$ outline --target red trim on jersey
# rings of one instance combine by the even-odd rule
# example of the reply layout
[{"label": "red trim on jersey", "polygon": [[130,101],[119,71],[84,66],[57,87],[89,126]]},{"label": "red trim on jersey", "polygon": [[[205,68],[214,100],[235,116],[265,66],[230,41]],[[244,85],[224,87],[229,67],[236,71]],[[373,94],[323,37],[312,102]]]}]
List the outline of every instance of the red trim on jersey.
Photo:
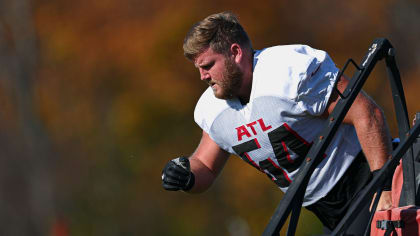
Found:
[{"label": "red trim on jersey", "polygon": [[[304,143],[305,145],[310,146],[314,143],[313,142],[309,143],[295,131],[289,126],[288,127],[287,123],[283,123],[284,127],[296,137]],[[286,150],[287,156],[288,161],[289,159],[289,153],[287,152],[287,148],[283,142],[282,142],[285,152]],[[324,158],[328,157],[327,156],[324,152],[323,157]]]},{"label": "red trim on jersey", "polygon": [[291,157],[289,151],[288,153],[288,149],[285,143],[286,142],[281,141],[281,143],[285,152],[286,152],[286,156],[288,161],[290,162],[288,163],[293,163],[294,161]]},{"label": "red trim on jersey", "polygon": [[252,160],[250,156],[249,156],[247,152],[244,152],[244,154],[247,158],[256,168],[260,169],[260,167],[256,164],[254,160]]},{"label": "red trim on jersey", "polygon": [[261,148],[261,146],[256,137],[254,140],[258,148]]},{"label": "red trim on jersey", "polygon": [[[290,184],[292,181],[284,170],[279,166],[270,158],[266,159],[276,168],[281,170],[286,179]],[[274,181],[274,178],[273,179]]]},{"label": "red trim on jersey", "polygon": [[289,126],[287,125],[289,124],[285,123],[283,124],[285,128],[297,138],[305,144],[305,145],[310,146],[310,144],[302,137],[295,131]]}]

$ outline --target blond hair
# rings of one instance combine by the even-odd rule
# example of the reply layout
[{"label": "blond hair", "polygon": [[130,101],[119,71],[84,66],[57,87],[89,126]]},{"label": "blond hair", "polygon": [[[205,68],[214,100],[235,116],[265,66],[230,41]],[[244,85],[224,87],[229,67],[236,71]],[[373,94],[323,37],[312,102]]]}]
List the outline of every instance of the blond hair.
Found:
[{"label": "blond hair", "polygon": [[189,60],[193,60],[201,53],[210,47],[215,52],[227,55],[230,50],[230,46],[234,43],[238,43],[240,46],[252,51],[252,47],[250,39],[234,14],[230,12],[223,12],[215,14],[209,16],[192,26],[192,27],[186,36],[183,43],[184,54]]}]

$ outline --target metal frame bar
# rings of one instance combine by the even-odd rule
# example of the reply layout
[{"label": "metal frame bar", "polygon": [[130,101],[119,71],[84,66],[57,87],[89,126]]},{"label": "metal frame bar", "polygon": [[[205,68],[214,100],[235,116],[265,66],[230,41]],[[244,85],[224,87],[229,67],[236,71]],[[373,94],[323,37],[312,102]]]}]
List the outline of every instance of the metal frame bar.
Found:
[{"label": "metal frame bar", "polygon": [[359,197],[354,202],[346,214],[334,230],[332,235],[339,235],[343,233],[352,222],[359,212],[360,207],[367,201],[369,201],[371,194],[376,191],[379,187],[383,185],[385,178],[391,176],[398,165],[400,160],[407,151],[411,146],[416,138],[420,133],[420,121],[409,131],[410,135],[404,141],[400,143],[396,149],[392,154],[393,158],[387,161],[384,166],[380,170],[378,175],[374,177],[364,190],[362,190]]},{"label": "metal frame bar", "polygon": [[[374,40],[359,67],[356,65],[356,71],[343,93],[334,110],[328,118],[328,122],[324,128],[320,133],[319,138],[315,140],[305,160],[300,167],[297,177],[292,183],[277,207],[263,233],[264,236],[279,235],[279,231],[283,226],[292,211],[292,216],[289,225],[288,235],[293,235],[296,229],[301,206],[303,201],[303,196],[311,175],[316,167],[322,160],[323,154],[332,140],[338,128],[372,70],[378,61],[385,58],[389,77],[391,84],[396,112],[401,143],[398,148],[394,151],[392,160],[388,161],[378,174],[371,182],[365,190],[366,193],[362,193],[356,203],[358,207],[365,201],[368,195],[376,191],[378,187],[384,183],[386,176],[391,176],[401,157],[414,141],[414,136],[420,134],[420,122],[415,126],[410,135],[408,132],[409,126],[405,100],[402,86],[398,70],[396,65],[392,46],[388,40],[383,38],[379,38]],[[349,210],[346,215],[336,228],[332,234],[335,235],[345,231],[352,221],[356,212],[357,207],[354,204]],[[345,68],[351,62],[355,65],[354,61],[350,59],[346,64]],[[343,68],[339,75],[343,75],[345,67]],[[412,173],[414,177],[414,168]]]},{"label": "metal frame bar", "polygon": [[[396,65],[395,58],[395,53],[392,47],[389,51],[389,56],[385,58],[388,76],[391,86],[392,95],[393,95],[394,104],[399,132],[399,137],[401,141],[404,141],[407,137],[408,132],[410,128],[405,99],[404,93],[400,77],[400,74]],[[415,182],[415,176],[413,150],[409,148],[403,160],[403,180],[404,184],[401,193],[399,205],[402,206],[411,205],[415,205],[415,194],[416,189]]]}]

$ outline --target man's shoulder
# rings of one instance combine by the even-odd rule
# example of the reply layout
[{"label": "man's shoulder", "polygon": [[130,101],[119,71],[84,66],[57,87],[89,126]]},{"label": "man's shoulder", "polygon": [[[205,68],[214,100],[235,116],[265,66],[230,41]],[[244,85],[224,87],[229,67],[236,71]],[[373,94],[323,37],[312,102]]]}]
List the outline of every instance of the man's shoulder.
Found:
[{"label": "man's shoulder", "polygon": [[298,96],[298,89],[304,79],[305,80],[317,68],[321,61],[315,56],[318,53],[313,49],[306,45],[294,44],[296,45],[283,45],[266,48],[255,53],[254,66],[254,71],[253,75],[255,80],[254,87],[256,96],[269,95],[280,96],[288,99],[292,101]]},{"label": "man's shoulder", "polygon": [[211,88],[209,87],[203,92],[198,101],[196,107],[196,111],[197,109],[201,109],[203,108],[211,110],[216,109],[221,109],[227,105],[226,102],[226,100],[216,98]]},{"label": "man's shoulder", "polygon": [[267,47],[262,50],[272,51],[270,52],[283,51],[293,51],[297,52],[301,51],[306,48],[310,48],[310,46],[302,44],[288,44],[286,45],[275,45],[268,47]]},{"label": "man's shoulder", "polygon": [[199,99],[196,105],[194,112],[194,119],[198,125],[206,131],[210,127],[212,122],[225,110],[232,106],[231,101],[216,98],[211,88],[206,89]]},{"label": "man's shoulder", "polygon": [[307,60],[311,58],[316,58],[320,59],[325,57],[325,51],[315,49],[307,45],[301,44],[292,44],[288,45],[279,45],[265,48],[261,50],[256,50],[255,57],[259,59],[265,59],[269,60],[272,59],[279,60],[283,62],[293,63],[299,60]]}]

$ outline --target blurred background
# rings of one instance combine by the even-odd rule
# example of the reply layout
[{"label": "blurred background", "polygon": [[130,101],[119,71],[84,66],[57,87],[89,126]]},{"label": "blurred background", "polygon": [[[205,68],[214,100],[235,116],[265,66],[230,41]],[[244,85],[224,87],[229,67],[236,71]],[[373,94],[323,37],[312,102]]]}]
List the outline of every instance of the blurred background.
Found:
[{"label": "blurred background", "polygon": [[[283,0],[249,1],[215,0],[211,1],[127,0],[72,0],[1,0],[0,5],[0,235],[235,235],[258,235],[262,233],[283,194],[263,175],[233,156],[212,188],[204,194],[198,195],[164,191],[161,186],[161,170],[167,161],[179,155],[188,155],[193,152],[201,136],[201,131],[193,120],[193,110],[197,100],[207,86],[199,80],[199,73],[183,56],[182,48],[183,38],[192,24],[211,14],[227,10],[234,12],[248,32],[255,49],[281,44],[305,44],[327,51],[340,68],[350,57],[359,63],[373,40],[378,37],[387,37],[396,49],[396,57],[403,81],[410,117],[420,109],[420,2],[416,0],[352,1],[287,1]],[[384,108],[393,136],[397,134],[392,103],[384,63],[380,62],[363,88]],[[300,219],[297,235],[321,234],[321,224],[312,214],[304,210]]]}]

